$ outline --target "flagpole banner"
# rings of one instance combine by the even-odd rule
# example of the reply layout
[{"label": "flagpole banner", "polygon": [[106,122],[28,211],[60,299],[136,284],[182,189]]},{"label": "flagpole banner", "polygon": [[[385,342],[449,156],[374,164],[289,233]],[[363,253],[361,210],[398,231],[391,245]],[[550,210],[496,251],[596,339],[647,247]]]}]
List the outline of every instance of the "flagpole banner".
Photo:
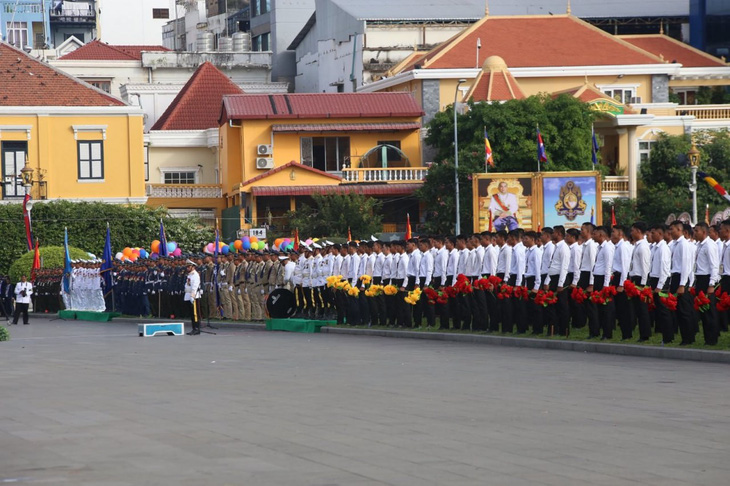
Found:
[{"label": "flagpole banner", "polygon": [[530,173],[489,173],[487,174],[474,174],[472,178],[474,186],[474,220],[475,230],[479,232],[488,230],[491,224],[493,231],[504,230],[508,231],[519,228],[532,229],[535,224],[534,211],[534,196],[533,192],[534,184],[534,175]]},{"label": "flagpole banner", "polygon": [[579,229],[584,222],[590,222],[592,218],[592,208],[596,209],[598,221],[600,225],[601,212],[600,177],[599,172],[550,172],[541,174],[541,185],[543,214],[542,219],[544,226],[549,227],[561,225],[568,229],[574,228]]}]

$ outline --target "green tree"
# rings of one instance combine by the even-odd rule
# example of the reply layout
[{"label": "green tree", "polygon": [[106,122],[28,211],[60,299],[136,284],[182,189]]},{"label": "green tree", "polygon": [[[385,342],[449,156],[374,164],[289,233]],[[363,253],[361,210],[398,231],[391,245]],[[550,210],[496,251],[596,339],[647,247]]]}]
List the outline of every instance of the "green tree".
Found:
[{"label": "green tree", "polygon": [[[545,171],[594,170],[591,158],[591,127],[596,115],[587,104],[566,94],[553,98],[548,95],[539,95],[520,100],[511,100],[504,103],[470,103],[468,113],[457,116],[459,145],[459,166],[461,225],[464,231],[470,231],[472,224],[472,195],[471,174],[485,172],[484,153],[484,129],[487,128],[494,155],[495,172],[537,172],[537,153],[536,130],[538,124],[546,146],[549,163],[541,165]],[[437,163],[432,166],[423,187],[417,194],[427,209],[426,230],[432,232],[453,233],[455,220],[454,143],[453,106],[435,116],[428,126],[429,130],[426,142],[437,150]]]},{"label": "green tree", "polygon": [[382,217],[379,213],[381,204],[377,199],[352,192],[345,194],[312,194],[314,206],[305,205],[295,211],[289,211],[287,215],[290,227],[298,229],[301,236],[306,237],[322,237],[326,236],[337,237],[346,237],[349,229],[354,239],[364,239],[375,233],[382,231]]},{"label": "green tree", "polygon": [[[68,228],[69,241],[71,245],[100,256],[103,250],[107,222],[111,228],[113,252],[119,252],[126,246],[149,248],[152,241],[159,237],[159,221],[163,218],[168,241],[176,241],[184,251],[199,251],[205,244],[213,240],[213,229],[202,224],[199,218],[171,218],[165,208],[150,208],[146,206],[127,206],[99,203],[77,203],[65,201],[55,201],[49,203],[35,204],[32,213],[34,236],[39,239],[41,247],[63,245],[64,228]],[[0,252],[0,272],[7,272],[9,265],[27,251],[21,204],[0,205],[0,233],[4,238],[4,244]]]},{"label": "green tree", "polygon": [[[691,178],[691,171],[686,155],[692,145],[689,136],[675,136],[662,134],[657,141],[653,144],[649,160],[640,166],[641,183],[637,203],[644,220],[652,222],[664,222],[670,213],[692,212],[692,196],[688,189]],[[700,170],[708,174],[726,187],[730,184],[730,136],[727,131],[714,131],[694,135],[695,141],[701,153]],[[698,219],[703,221],[705,205],[709,204],[711,214],[724,209],[730,204],[703,181],[698,179],[697,197],[698,201]]]}]

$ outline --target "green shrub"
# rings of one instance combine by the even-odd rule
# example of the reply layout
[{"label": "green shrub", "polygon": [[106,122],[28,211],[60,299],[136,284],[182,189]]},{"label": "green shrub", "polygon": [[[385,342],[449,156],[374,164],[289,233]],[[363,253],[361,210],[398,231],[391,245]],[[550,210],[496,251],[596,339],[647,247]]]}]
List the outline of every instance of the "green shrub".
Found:
[{"label": "green shrub", "polygon": [[8,341],[10,338],[10,334],[8,330],[4,327],[0,327],[0,341]]},{"label": "green shrub", "polygon": [[[63,247],[55,246],[57,247],[40,247],[39,250],[43,269],[63,268],[64,264],[65,253]],[[18,282],[22,275],[30,276],[32,266],[34,257],[34,252],[27,252],[18,259],[11,265],[9,273],[12,282]],[[69,247],[70,259],[88,259],[90,253],[74,247]]]}]

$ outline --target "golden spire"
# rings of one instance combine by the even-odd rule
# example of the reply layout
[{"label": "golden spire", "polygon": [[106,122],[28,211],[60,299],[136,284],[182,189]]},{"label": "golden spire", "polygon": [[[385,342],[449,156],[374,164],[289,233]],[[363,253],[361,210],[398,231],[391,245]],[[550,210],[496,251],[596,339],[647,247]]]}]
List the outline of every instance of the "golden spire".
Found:
[{"label": "golden spire", "polygon": [[485,0],[485,16],[488,16],[489,14],[489,8],[488,1],[490,0]]},{"label": "golden spire", "polygon": [[569,0],[567,0],[567,4],[566,13],[567,15],[571,15],[571,1]]},{"label": "golden spire", "polygon": [[662,35],[664,34],[663,23],[664,22],[660,22],[660,32],[658,32]]}]

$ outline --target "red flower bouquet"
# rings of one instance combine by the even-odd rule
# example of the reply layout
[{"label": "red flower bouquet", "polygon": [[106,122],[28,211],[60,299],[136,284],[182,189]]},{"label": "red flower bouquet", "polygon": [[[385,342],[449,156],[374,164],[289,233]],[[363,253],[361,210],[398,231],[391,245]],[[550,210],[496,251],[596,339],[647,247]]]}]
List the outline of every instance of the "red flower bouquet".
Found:
[{"label": "red flower bouquet", "polygon": [[701,291],[695,296],[694,301],[694,309],[698,312],[703,313],[709,310],[711,301],[704,292],[705,291]]},{"label": "red flower bouquet", "polygon": [[629,280],[626,280],[623,285],[625,293],[629,299],[640,296],[640,290],[634,283]]},{"label": "red flower bouquet", "polygon": [[571,293],[571,297],[576,303],[580,304],[584,303],[584,302],[588,297],[587,293],[583,289],[579,287],[575,287],[572,291]]},{"label": "red flower bouquet", "polygon": [[660,301],[665,307],[671,311],[676,311],[677,305],[677,298],[674,294],[668,293],[669,294],[659,293]]}]

